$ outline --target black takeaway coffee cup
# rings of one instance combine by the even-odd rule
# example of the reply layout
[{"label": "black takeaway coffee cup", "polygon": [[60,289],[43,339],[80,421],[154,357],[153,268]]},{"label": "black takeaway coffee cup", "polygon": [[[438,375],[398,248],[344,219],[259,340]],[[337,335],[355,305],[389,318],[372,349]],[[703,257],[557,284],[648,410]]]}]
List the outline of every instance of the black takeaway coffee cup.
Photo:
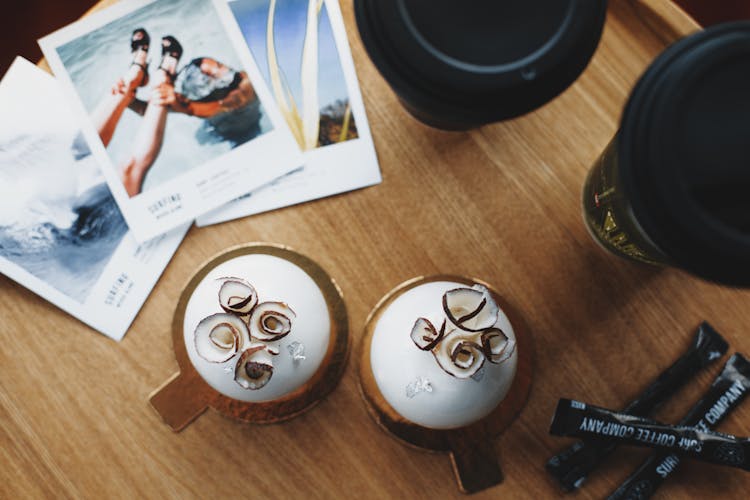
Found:
[{"label": "black takeaway coffee cup", "polygon": [[665,50],[649,67],[633,90],[622,116],[620,130],[590,171],[584,187],[583,206],[586,224],[596,241],[613,253],[637,261],[678,267],[709,280],[736,286],[750,286],[750,21],[715,26],[682,39]]},{"label": "black takeaway coffee cup", "polygon": [[606,12],[607,0],[474,0],[461,2],[454,0],[354,0],[357,24],[365,47],[376,66],[411,114],[428,125],[449,130],[462,130],[518,116],[540,107],[565,90],[582,72],[591,58],[600,39]]}]

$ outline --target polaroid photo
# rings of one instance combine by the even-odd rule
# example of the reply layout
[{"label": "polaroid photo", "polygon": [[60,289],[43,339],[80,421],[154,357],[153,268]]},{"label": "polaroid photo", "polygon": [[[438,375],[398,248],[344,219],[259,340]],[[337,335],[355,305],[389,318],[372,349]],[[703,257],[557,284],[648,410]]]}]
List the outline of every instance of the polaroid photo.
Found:
[{"label": "polaroid photo", "polygon": [[38,42],[55,74],[76,106],[86,139],[136,240],[146,241],[302,166],[302,155],[254,61],[225,1],[215,0],[133,0],[117,4],[47,36]]},{"label": "polaroid photo", "polygon": [[199,227],[377,184],[382,180],[339,4],[336,0],[229,0],[229,6],[273,96],[305,157],[305,168],[280,178],[271,184],[198,218]]},{"label": "polaroid photo", "polygon": [[123,337],[185,235],[188,224],[139,246],[130,232],[101,172],[96,158],[91,154],[61,89],[53,77],[22,58],[17,58],[0,83],[0,183],[0,272],[102,333],[116,340]]}]

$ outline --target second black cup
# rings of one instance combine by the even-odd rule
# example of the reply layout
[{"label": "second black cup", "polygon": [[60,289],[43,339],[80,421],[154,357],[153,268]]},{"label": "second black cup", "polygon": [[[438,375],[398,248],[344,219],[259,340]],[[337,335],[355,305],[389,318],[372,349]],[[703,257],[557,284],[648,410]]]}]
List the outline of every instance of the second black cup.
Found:
[{"label": "second black cup", "polygon": [[607,0],[474,0],[468,3],[452,0],[354,0],[358,29],[369,55],[409,112],[424,123],[441,129],[462,130],[522,115],[543,105],[564,91],[585,69],[600,40],[606,12]]}]

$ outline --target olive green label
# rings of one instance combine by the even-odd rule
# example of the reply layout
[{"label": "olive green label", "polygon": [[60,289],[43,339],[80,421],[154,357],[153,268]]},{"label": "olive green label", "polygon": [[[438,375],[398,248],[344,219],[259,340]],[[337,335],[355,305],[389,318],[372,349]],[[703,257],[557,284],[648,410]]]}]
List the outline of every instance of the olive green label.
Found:
[{"label": "olive green label", "polygon": [[654,259],[644,248],[634,241],[639,239],[636,231],[629,225],[623,224],[628,216],[622,213],[621,204],[615,203],[622,198],[614,182],[616,166],[616,145],[614,141],[604,152],[589,174],[584,187],[583,202],[585,221],[594,238],[607,250],[618,255],[638,261],[650,264],[660,264],[659,260]]},{"label": "olive green label", "polygon": [[649,257],[646,253],[634,243],[630,241],[627,234],[619,227],[612,210],[609,208],[603,208],[603,219],[601,223],[592,227],[602,244],[606,247],[611,247],[618,252],[636,260],[652,264],[658,263]]}]

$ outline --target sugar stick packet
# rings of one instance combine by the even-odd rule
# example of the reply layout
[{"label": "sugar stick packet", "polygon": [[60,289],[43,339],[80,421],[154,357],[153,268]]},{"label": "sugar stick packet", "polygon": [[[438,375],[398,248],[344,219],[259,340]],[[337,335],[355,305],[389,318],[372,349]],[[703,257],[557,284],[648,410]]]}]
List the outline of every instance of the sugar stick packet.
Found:
[{"label": "sugar stick packet", "polygon": [[[716,427],[750,392],[750,361],[740,354],[736,354],[729,359],[724,368],[703,397],[680,422],[680,425],[695,427],[703,431],[709,431]],[[641,500],[651,497],[656,490],[677,468],[681,462],[681,458],[677,453],[657,452],[650,457],[607,498],[611,500],[637,498]]]},{"label": "sugar stick packet", "polygon": [[[662,373],[634,400],[624,408],[623,412],[631,415],[646,416],[652,413],[703,368],[722,356],[728,350],[728,345],[721,335],[705,321],[699,325],[692,343],[684,354]],[[546,470],[557,479],[564,490],[573,491],[581,486],[590,472],[597,468],[603,461],[617,447],[617,443],[611,440],[597,438],[577,442],[567,449],[547,461]]]},{"label": "sugar stick packet", "polygon": [[750,470],[750,439],[709,431],[704,431],[695,427],[675,426],[586,404],[576,400],[560,399],[550,429],[551,435],[564,436],[606,438],[624,444],[655,448],[711,463]]}]

